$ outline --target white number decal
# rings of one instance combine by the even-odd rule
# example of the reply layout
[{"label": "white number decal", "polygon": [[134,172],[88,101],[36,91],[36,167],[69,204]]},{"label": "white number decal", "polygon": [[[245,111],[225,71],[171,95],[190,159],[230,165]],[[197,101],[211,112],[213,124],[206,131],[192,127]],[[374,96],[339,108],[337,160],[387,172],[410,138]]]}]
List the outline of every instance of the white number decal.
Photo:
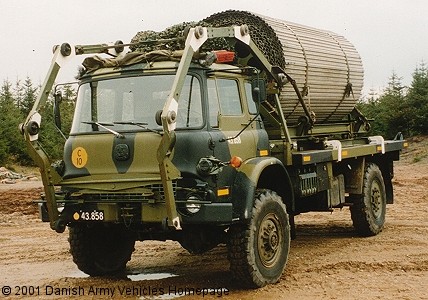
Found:
[{"label": "white number decal", "polygon": [[91,212],[82,212],[80,217],[81,217],[82,220],[89,221],[103,221],[104,219],[104,215],[102,211],[97,211],[95,210]]}]

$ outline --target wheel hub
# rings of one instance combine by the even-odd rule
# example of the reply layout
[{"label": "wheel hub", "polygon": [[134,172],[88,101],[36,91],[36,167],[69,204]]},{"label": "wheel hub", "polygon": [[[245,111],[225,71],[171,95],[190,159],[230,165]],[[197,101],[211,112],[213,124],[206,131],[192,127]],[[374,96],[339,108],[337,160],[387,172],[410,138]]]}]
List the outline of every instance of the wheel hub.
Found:
[{"label": "wheel hub", "polygon": [[269,267],[275,264],[280,252],[280,229],[278,220],[274,214],[268,214],[263,220],[260,227],[258,238],[258,248],[261,261],[265,267]]},{"label": "wheel hub", "polygon": [[372,210],[376,218],[380,217],[382,210],[382,196],[380,190],[379,185],[375,180],[372,184],[371,191],[371,198],[370,203],[371,201]]}]

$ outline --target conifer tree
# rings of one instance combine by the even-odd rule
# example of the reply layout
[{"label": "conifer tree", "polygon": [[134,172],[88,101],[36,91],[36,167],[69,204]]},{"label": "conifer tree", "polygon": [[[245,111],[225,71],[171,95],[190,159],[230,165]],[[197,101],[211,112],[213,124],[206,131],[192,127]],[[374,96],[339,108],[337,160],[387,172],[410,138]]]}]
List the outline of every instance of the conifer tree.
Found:
[{"label": "conifer tree", "polygon": [[409,113],[411,117],[411,126],[413,130],[412,134],[428,134],[428,70],[425,64],[422,62],[416,69],[413,75],[413,79],[407,96],[410,108]]},{"label": "conifer tree", "polygon": [[17,106],[13,93],[12,85],[9,80],[4,80],[2,85],[0,88],[0,112],[1,110],[0,119],[0,164],[4,164],[23,159],[28,158],[25,145],[21,135],[18,132],[18,125],[22,120],[22,115]]},{"label": "conifer tree", "polygon": [[23,89],[22,105],[20,109],[25,116],[30,112],[35,101],[37,97],[37,92],[38,88],[33,86],[33,84],[30,78],[28,77],[24,80]]}]

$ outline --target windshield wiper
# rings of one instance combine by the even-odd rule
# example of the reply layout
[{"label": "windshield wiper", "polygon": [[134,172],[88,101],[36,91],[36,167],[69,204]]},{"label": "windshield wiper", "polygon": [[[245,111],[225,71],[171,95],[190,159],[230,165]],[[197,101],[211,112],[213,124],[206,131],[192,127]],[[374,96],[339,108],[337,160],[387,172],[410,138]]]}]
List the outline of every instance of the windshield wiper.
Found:
[{"label": "windshield wiper", "polygon": [[137,126],[141,128],[157,134],[162,135],[162,133],[156,130],[146,127],[147,124],[148,126],[148,123],[142,122],[123,121],[116,121],[118,122],[113,122],[113,124],[122,125],[132,125]]},{"label": "windshield wiper", "polygon": [[114,126],[114,123],[103,123],[92,121],[83,121],[82,123],[86,124],[97,125],[97,126],[102,128],[113,134],[118,138],[123,138],[125,137],[121,134],[107,127],[108,126]]}]

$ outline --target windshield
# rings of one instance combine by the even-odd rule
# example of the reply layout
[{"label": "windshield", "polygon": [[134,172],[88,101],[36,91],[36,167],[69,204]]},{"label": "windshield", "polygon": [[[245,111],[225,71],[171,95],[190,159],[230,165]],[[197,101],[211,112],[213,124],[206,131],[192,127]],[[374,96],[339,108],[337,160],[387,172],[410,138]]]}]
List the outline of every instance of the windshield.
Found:
[{"label": "windshield", "polygon": [[[76,106],[75,114],[71,130],[71,134],[99,131],[107,132],[109,128],[115,132],[135,131],[148,129],[155,130],[163,129],[155,121],[156,112],[162,109],[170,92],[175,75],[149,75],[145,76],[118,78],[87,83],[80,86]],[[197,128],[203,125],[200,84],[195,76],[187,75],[179,101],[177,117],[177,128]]]}]

